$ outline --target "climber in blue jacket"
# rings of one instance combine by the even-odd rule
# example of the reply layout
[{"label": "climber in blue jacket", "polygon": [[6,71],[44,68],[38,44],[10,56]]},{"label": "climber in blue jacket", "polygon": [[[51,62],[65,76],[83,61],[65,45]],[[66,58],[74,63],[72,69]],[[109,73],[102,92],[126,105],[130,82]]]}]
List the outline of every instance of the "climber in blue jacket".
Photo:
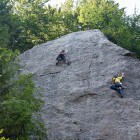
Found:
[{"label": "climber in blue jacket", "polygon": [[69,64],[70,63],[66,60],[65,55],[66,55],[65,50],[62,50],[59,54],[56,59],[57,60],[56,65],[58,65],[59,61],[62,60],[66,63],[67,63],[68,66]]}]

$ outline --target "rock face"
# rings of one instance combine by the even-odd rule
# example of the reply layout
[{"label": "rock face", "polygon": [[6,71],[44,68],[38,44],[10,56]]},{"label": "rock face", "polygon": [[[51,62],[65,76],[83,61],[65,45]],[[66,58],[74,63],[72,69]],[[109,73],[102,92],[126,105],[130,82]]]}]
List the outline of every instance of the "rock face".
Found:
[{"label": "rock face", "polygon": [[[87,31],[82,31],[66,35],[60,38],[35,47],[27,51],[20,56],[21,57],[22,73],[33,73],[36,86],[43,89],[42,98],[44,100],[45,104],[42,109],[42,118],[44,119],[47,130],[49,140],[140,140],[140,61],[128,55],[130,52],[112,43],[98,30],[91,30]],[[116,92],[110,89],[111,81],[112,76],[120,73],[125,72],[125,77],[122,82],[126,88],[124,90],[125,94],[125,98],[120,98]],[[55,60],[58,54],[63,49],[65,49],[67,53],[67,59],[72,63],[68,66],[64,62],[55,67]]]}]

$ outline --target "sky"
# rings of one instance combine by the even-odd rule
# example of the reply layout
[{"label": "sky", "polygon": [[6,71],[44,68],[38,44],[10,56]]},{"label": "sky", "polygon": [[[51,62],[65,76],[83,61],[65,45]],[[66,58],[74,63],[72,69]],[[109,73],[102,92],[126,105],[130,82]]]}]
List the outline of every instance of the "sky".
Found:
[{"label": "sky", "polygon": [[[140,0],[113,0],[117,3],[119,3],[120,7],[119,8],[127,7],[126,8],[125,10],[127,15],[133,15],[135,7],[136,7],[137,11],[137,14],[140,14]],[[50,3],[52,5],[56,5],[56,4],[60,5],[62,5],[60,4],[65,2],[65,0],[50,0],[49,4]]]}]

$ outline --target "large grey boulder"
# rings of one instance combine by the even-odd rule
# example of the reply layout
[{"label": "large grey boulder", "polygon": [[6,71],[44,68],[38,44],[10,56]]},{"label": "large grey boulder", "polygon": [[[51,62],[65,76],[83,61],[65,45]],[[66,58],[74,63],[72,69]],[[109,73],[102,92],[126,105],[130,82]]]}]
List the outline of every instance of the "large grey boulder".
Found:
[{"label": "large grey boulder", "polygon": [[[130,52],[118,46],[107,40],[107,38],[98,30],[90,30],[88,31],[82,31],[69,34],[55,40],[36,46],[22,54],[21,56],[22,73],[32,73],[34,76],[34,80],[37,87],[43,89],[42,98],[45,103],[42,109],[42,117],[46,125],[49,140],[140,140],[140,61],[126,54],[131,54]],[[115,91],[110,89],[111,81],[112,76],[122,72],[126,73],[123,81],[125,88],[124,90],[125,94],[125,98],[120,98]],[[67,59],[72,63],[68,66],[64,62],[55,67],[55,60],[58,54],[63,49],[65,49],[67,53]]]}]

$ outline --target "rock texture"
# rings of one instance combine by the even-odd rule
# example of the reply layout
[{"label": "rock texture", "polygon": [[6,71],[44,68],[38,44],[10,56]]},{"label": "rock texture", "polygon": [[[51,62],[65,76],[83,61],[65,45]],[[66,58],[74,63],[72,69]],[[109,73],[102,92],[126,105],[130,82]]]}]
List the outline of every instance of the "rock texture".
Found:
[{"label": "rock texture", "polygon": [[[135,58],[133,58],[130,52],[112,43],[98,30],[90,30],[88,31],[82,31],[69,34],[57,39],[35,47],[27,51],[20,56],[21,57],[22,73],[33,73],[36,86],[43,89],[42,98],[44,100],[45,104],[42,109],[42,118],[44,119],[47,130],[49,140],[140,140],[140,61]],[[111,81],[112,76],[122,72],[126,73],[123,82],[125,87],[125,98],[121,99],[116,92],[110,89]],[[65,49],[67,53],[67,58],[71,63],[68,67],[64,62],[55,67],[55,58],[62,49]]]}]

